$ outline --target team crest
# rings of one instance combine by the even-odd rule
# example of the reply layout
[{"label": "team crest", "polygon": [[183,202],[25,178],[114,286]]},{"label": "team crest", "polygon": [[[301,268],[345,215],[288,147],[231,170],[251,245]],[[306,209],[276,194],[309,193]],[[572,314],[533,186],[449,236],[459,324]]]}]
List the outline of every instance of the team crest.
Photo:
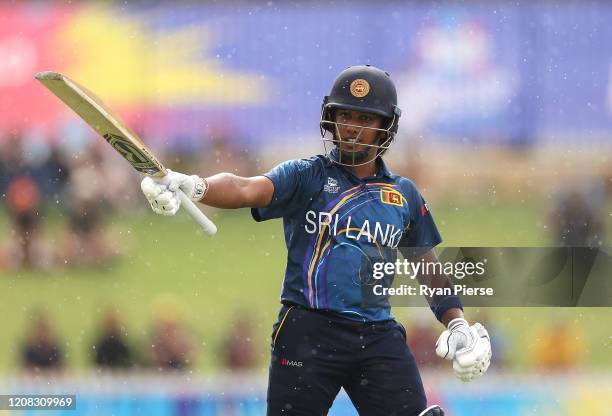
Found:
[{"label": "team crest", "polygon": [[381,201],[386,204],[394,205],[402,207],[403,205],[402,195],[398,191],[387,189],[381,189]]},{"label": "team crest", "polygon": [[368,94],[370,90],[370,86],[368,82],[366,80],[362,79],[357,79],[353,81],[352,81],[350,85],[350,91],[352,95],[358,98],[360,98],[364,97]]}]

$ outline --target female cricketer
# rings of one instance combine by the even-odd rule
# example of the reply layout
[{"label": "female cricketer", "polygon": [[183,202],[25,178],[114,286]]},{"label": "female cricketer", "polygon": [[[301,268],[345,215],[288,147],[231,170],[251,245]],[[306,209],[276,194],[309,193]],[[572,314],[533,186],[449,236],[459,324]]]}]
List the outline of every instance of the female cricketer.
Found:
[{"label": "female cricketer", "polygon": [[[349,67],[338,75],[328,96],[324,97],[320,125],[326,153],[309,158],[284,162],[262,176],[242,177],[223,172],[207,178],[170,171],[163,179],[144,178],[140,187],[157,214],[174,215],[181,205],[176,193],[180,189],[194,200],[219,208],[250,208],[256,222],[282,217],[288,254],[278,321],[273,328],[267,404],[269,415],[326,415],[340,389],[344,388],[361,416],[439,416],[445,414],[437,404],[428,407],[422,382],[413,356],[406,343],[406,331],[391,315],[388,291],[381,293],[379,284],[389,287],[394,275],[385,267],[386,277],[373,276],[375,264],[395,264],[398,248],[406,256],[419,261],[438,262],[434,247],[442,241],[431,214],[422,196],[411,181],[389,171],[382,158],[396,135],[401,112],[397,105],[396,89],[388,73],[369,65]],[[438,355],[453,362],[453,369],[460,379],[467,381],[486,372],[491,355],[489,335],[481,324],[469,325],[463,317],[462,304],[457,296],[433,295],[427,299],[436,318],[446,326],[435,347]],[[444,288],[450,284],[445,275],[431,275],[418,278],[433,288]]]}]

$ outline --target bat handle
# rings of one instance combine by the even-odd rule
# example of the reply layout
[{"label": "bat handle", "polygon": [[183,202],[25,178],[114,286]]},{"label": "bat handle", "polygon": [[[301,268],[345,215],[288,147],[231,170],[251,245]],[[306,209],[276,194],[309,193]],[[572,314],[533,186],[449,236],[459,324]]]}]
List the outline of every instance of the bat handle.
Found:
[{"label": "bat handle", "polygon": [[212,236],[216,234],[217,228],[213,222],[201,211],[189,197],[179,190],[178,195],[180,199],[183,206],[187,211],[198,223],[208,235]]}]

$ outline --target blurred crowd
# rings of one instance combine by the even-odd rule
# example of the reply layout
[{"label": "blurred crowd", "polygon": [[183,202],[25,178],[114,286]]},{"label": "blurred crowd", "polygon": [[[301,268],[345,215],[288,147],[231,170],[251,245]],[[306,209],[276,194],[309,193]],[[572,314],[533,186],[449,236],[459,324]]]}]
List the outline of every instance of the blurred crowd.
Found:
[{"label": "blurred crowd", "polygon": [[[17,133],[0,139],[0,191],[3,203],[10,220],[9,228],[10,236],[0,248],[0,269],[16,269],[20,268],[47,269],[56,266],[98,266],[108,264],[119,257],[120,252],[110,239],[105,229],[105,222],[112,213],[126,203],[122,198],[111,198],[110,195],[131,195],[133,186],[129,183],[130,175],[112,164],[94,143],[83,139],[80,143],[68,142],[50,142],[35,136],[27,136]],[[49,229],[59,216],[64,229],[60,234],[49,235]]]},{"label": "blurred crowd", "polygon": [[[196,364],[194,358],[197,354],[198,343],[195,331],[191,330],[175,307],[169,306],[167,302],[162,302],[153,323],[148,331],[144,331],[141,339],[135,339],[134,333],[129,331],[119,311],[115,308],[107,308],[101,315],[100,321],[97,325],[96,335],[87,344],[87,356],[93,366],[99,369],[129,370],[180,371],[193,369]],[[68,367],[68,344],[62,341],[48,313],[38,310],[33,313],[19,349],[21,368],[28,373],[43,373],[49,371],[61,371]],[[218,348],[218,353],[214,358],[226,369],[243,371],[257,368],[259,357],[253,330],[254,326],[248,314],[241,314],[237,320],[228,324],[228,329]]]},{"label": "blurred crowd", "polygon": [[[0,208],[4,208],[9,219],[8,234],[0,240],[0,270],[32,269],[43,270],[59,267],[97,267],[109,265],[122,256],[121,242],[113,240],[106,224],[114,215],[136,209],[147,210],[139,189],[140,178],[137,173],[103,141],[81,133],[73,134],[63,140],[49,140],[32,133],[26,134],[16,132],[0,138]],[[237,148],[234,140],[229,135],[219,134],[209,140],[196,152],[184,150],[176,154],[167,150],[158,154],[164,160],[173,160],[172,168],[208,175],[222,171],[251,175],[256,173],[255,160],[247,150]]]},{"label": "blurred crowd", "polygon": [[[190,328],[176,308],[166,302],[158,303],[159,309],[149,330],[140,332],[141,339],[136,338],[136,332],[128,329],[118,309],[110,306],[102,313],[94,335],[86,345],[88,359],[92,366],[100,370],[124,370],[189,371],[197,367],[202,356],[197,350],[201,344],[196,330]],[[525,350],[528,354],[524,357],[512,356],[510,340],[503,328],[488,318],[487,314],[481,311],[473,319],[486,325],[492,334],[493,368],[500,371],[520,364],[541,372],[569,371],[584,364],[584,351],[589,349],[584,332],[571,321],[556,319],[548,320],[531,328],[528,337],[531,341]],[[69,343],[62,342],[48,313],[39,310],[34,312],[19,349],[21,368],[28,373],[44,373],[48,371],[61,371],[68,367]],[[228,321],[226,331],[214,349],[214,362],[219,364],[222,369],[239,372],[260,369],[265,361],[264,344],[256,332],[252,316],[246,311],[237,311],[234,320]],[[428,309],[411,309],[411,316],[405,324],[407,331],[407,341],[420,369],[444,369],[449,363],[435,355],[435,345],[442,328],[435,320]]]},{"label": "blurred crowd", "polygon": [[[56,267],[88,266],[95,267],[108,265],[122,256],[121,242],[113,240],[107,228],[107,222],[117,212],[124,213],[131,209],[147,210],[140,195],[138,174],[104,142],[83,131],[69,132],[62,140],[52,140],[29,133],[14,132],[0,138],[0,205],[4,207],[10,220],[8,234],[0,243],[0,270],[13,270],[22,268],[45,269]],[[612,194],[612,181],[609,174],[571,185],[567,184],[550,195],[546,222],[552,245],[602,247],[606,237],[607,208]],[[258,165],[259,160],[246,143],[246,139],[223,129],[218,129],[205,139],[177,140],[171,148],[156,150],[162,160],[168,160],[175,169],[207,175],[225,171],[247,176],[258,174],[266,169]],[[413,157],[401,172],[417,181],[426,167]],[[61,232],[48,233],[54,222],[60,224]]]},{"label": "blurred crowd", "polygon": [[606,232],[606,220],[610,197],[612,193],[612,170],[609,175],[595,178],[579,187],[575,186],[569,186],[557,192],[550,211],[550,221],[554,238],[557,245],[565,247],[598,247],[605,246]]}]

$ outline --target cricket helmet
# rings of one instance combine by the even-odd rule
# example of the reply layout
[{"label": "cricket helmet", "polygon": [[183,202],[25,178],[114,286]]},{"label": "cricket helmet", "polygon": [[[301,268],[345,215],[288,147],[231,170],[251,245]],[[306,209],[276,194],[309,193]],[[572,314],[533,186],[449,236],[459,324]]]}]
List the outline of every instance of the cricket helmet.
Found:
[{"label": "cricket helmet", "polygon": [[[356,166],[366,164],[385,152],[389,147],[397,132],[401,111],[397,105],[397,95],[395,86],[388,73],[371,65],[350,66],[338,75],[334,82],[329,95],[324,97],[322,107],[320,126],[321,136],[327,152],[327,144],[332,143],[336,146],[332,151],[332,159],[339,164],[350,166]],[[378,115],[383,118],[382,128],[377,129],[380,133],[379,143],[365,146],[377,148],[375,156],[365,161],[370,151],[352,152],[347,157],[342,148],[353,144],[340,137],[338,126],[343,124],[335,122],[335,111],[339,109],[353,110]],[[370,127],[362,127],[363,130]],[[331,133],[331,137],[326,133]]]}]

